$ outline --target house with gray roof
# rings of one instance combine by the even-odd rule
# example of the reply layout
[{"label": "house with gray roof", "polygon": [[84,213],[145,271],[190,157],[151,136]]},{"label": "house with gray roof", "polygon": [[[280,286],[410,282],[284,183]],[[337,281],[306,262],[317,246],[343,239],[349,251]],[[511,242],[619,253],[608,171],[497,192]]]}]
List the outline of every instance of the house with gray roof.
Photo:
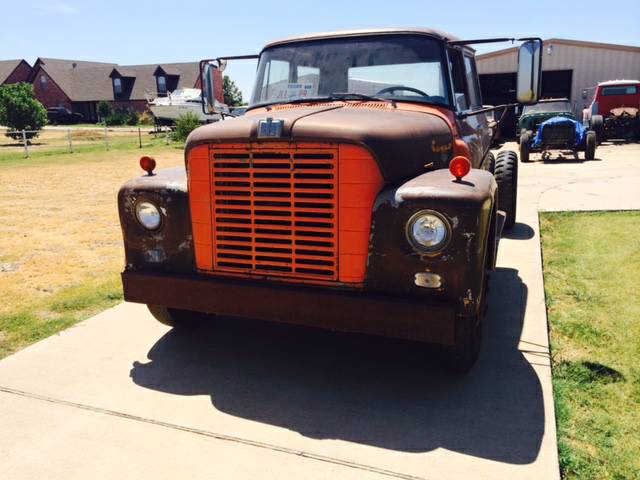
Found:
[{"label": "house with gray roof", "polygon": [[4,60],[0,61],[0,85],[10,84],[24,82],[28,81],[29,76],[33,68],[23,59],[17,59],[15,60]]},{"label": "house with gray roof", "polygon": [[147,107],[146,96],[166,95],[177,88],[186,87],[199,87],[199,62],[123,66],[109,63],[43,58],[39,58],[34,65],[29,80],[33,84],[36,97],[47,107],[63,106],[75,112],[81,113],[87,121],[97,121],[97,104],[101,101],[108,101],[118,108],[125,108],[142,113]]}]

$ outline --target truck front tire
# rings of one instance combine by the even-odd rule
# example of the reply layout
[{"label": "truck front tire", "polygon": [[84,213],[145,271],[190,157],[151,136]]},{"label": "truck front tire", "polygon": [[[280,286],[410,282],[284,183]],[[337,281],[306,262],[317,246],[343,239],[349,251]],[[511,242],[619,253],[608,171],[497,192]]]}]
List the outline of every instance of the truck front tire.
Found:
[{"label": "truck front tire", "polygon": [[590,130],[586,132],[585,145],[585,160],[593,160],[595,157],[595,153],[597,142],[596,132]]},{"label": "truck front tire", "polygon": [[169,308],[158,305],[147,305],[149,311],[157,321],[168,326],[178,328],[188,328],[194,326],[206,317],[207,314],[185,310]]},{"label": "truck front tire", "polygon": [[497,157],[494,176],[498,187],[498,210],[502,210],[506,213],[505,228],[511,228],[515,223],[516,217],[517,195],[517,171],[518,161],[517,154],[512,151],[500,151]]},{"label": "truck front tire", "polygon": [[524,131],[520,137],[520,158],[522,162],[530,162],[531,137],[529,131]]},{"label": "truck front tire", "polygon": [[450,348],[446,354],[445,365],[448,370],[458,373],[466,373],[474,366],[478,358],[482,342],[482,319],[477,315],[467,317],[458,317],[456,320],[456,344]]}]

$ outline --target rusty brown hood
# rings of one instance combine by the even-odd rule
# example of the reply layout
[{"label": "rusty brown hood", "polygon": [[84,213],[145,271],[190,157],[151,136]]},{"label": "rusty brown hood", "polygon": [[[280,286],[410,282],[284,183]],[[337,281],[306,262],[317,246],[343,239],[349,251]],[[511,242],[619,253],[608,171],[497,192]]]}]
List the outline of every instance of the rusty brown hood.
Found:
[{"label": "rusty brown hood", "polygon": [[[194,146],[205,143],[240,143],[273,141],[350,143],[364,146],[372,152],[387,183],[395,183],[412,177],[431,169],[446,167],[452,155],[453,135],[448,124],[441,116],[427,112],[419,112],[387,108],[383,109],[362,107],[356,108],[347,108],[342,104],[328,104],[317,106],[275,110],[252,114],[219,122],[198,128],[187,139],[185,154]],[[258,122],[268,118],[283,121],[282,135],[277,138],[258,138]]]}]

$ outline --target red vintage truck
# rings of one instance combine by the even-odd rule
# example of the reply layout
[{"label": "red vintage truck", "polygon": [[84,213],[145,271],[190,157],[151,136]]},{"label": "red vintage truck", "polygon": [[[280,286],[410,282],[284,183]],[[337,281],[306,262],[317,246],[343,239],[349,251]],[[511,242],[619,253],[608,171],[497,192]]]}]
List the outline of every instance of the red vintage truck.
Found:
[{"label": "red vintage truck", "polygon": [[[472,367],[479,353],[489,274],[494,267],[501,230],[515,224],[518,158],[515,152],[503,151],[496,157],[490,152],[496,125],[486,114],[509,106],[483,108],[472,44],[515,39],[463,40],[433,29],[381,29],[307,35],[269,43],[258,55],[219,58],[201,63],[205,110],[213,111],[220,73],[229,60],[258,58],[257,78],[251,102],[244,116],[201,127],[190,134],[185,147],[185,168],[155,170],[155,161],[145,156],[140,165],[149,173],[129,181],[120,189],[118,202],[127,264],[122,276],[125,300],[147,304],[157,320],[176,327],[207,314],[253,318],[420,341],[445,346],[448,365],[462,372]],[[518,68],[518,100],[531,105],[540,97],[541,39],[521,39]]]},{"label": "red vintage truck", "polygon": [[583,124],[595,130],[599,141],[610,139],[624,139],[629,140],[640,139],[640,80],[614,80],[600,83],[596,86],[592,102],[583,112]]}]

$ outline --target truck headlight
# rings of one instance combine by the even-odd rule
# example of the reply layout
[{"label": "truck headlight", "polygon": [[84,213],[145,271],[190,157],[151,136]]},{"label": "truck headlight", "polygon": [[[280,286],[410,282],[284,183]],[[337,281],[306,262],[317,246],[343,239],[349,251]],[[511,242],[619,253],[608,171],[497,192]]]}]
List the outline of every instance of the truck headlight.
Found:
[{"label": "truck headlight", "polygon": [[443,249],[449,241],[450,233],[449,223],[442,215],[436,212],[428,210],[423,210],[414,214],[407,223],[406,232],[408,241],[418,253],[434,253]]},{"label": "truck headlight", "polygon": [[135,214],[138,221],[143,227],[149,230],[154,230],[159,228],[162,220],[160,211],[153,203],[147,202],[138,202],[135,207]]}]

